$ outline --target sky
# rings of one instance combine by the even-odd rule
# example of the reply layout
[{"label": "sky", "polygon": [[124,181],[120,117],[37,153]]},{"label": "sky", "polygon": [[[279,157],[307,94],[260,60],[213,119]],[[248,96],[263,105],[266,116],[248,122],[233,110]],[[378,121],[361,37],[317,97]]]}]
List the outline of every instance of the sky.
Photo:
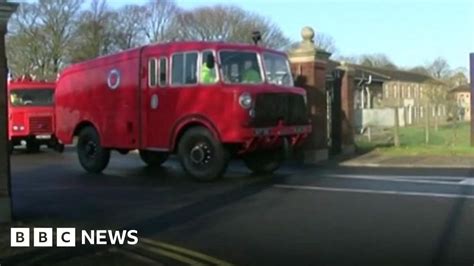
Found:
[{"label": "sky", "polygon": [[[337,55],[351,56],[372,53],[384,53],[397,65],[403,67],[411,67],[428,63],[439,56],[446,58],[452,68],[463,67],[469,69],[469,53],[474,53],[474,0],[339,0],[229,0],[225,1],[211,0],[177,0],[178,5],[186,9],[217,4],[229,4],[236,5],[269,18],[281,28],[286,35],[295,41],[301,40],[300,31],[303,26],[311,26],[317,34],[322,32],[333,37],[337,48]],[[140,4],[148,0],[109,0],[109,4],[114,7],[133,3]]]}]

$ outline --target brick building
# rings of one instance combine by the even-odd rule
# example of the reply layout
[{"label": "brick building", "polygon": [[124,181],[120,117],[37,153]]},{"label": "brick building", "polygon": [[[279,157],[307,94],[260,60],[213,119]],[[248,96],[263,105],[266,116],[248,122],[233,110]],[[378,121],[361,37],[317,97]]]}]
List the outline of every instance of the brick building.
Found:
[{"label": "brick building", "polygon": [[363,66],[355,64],[346,64],[332,60],[331,65],[334,69],[342,65],[346,65],[354,70],[354,107],[355,111],[354,122],[354,126],[356,130],[362,129],[370,124],[373,126],[385,126],[390,127],[394,122],[393,108],[399,107],[399,124],[402,126],[418,124],[423,122],[426,114],[432,119],[436,118],[439,121],[445,120],[448,116],[448,109],[446,98],[448,91],[446,84],[429,76],[408,71],[379,68]]},{"label": "brick building", "polygon": [[471,88],[470,84],[465,84],[467,85],[462,85],[455,88],[450,91],[450,95],[451,97],[454,101],[459,111],[457,114],[458,115],[458,119],[464,121],[470,121],[471,119]]}]

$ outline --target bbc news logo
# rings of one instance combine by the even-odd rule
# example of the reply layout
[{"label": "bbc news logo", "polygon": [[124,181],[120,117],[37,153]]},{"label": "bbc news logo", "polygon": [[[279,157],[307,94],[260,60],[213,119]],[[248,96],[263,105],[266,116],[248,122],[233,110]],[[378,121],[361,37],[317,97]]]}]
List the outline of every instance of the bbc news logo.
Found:
[{"label": "bbc news logo", "polygon": [[134,245],[138,244],[138,234],[137,230],[123,230],[119,231],[113,230],[84,230],[78,231],[74,228],[56,228],[55,232],[52,228],[33,228],[33,231],[29,228],[11,228],[10,233],[10,247],[30,247],[32,243],[32,247],[76,247],[76,245]]}]

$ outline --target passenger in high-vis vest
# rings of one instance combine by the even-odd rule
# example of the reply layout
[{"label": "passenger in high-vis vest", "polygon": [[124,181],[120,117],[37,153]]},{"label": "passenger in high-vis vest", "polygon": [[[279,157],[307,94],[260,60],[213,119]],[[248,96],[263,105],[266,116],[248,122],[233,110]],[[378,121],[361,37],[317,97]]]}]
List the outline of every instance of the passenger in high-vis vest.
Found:
[{"label": "passenger in high-vis vest", "polygon": [[215,63],[213,55],[210,53],[208,54],[207,54],[205,62],[203,62],[201,69],[201,83],[206,84],[213,84],[217,82],[217,77],[216,72]]},{"label": "passenger in high-vis vest", "polygon": [[215,68],[209,68],[206,63],[204,63],[201,68],[201,83],[206,84],[213,84],[217,82],[217,80]]}]

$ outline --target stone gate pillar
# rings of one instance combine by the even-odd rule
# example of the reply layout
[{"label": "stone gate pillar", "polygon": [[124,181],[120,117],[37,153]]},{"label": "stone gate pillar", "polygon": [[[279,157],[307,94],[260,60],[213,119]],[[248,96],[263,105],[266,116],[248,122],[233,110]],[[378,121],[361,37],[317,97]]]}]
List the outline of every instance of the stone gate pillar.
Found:
[{"label": "stone gate pillar", "polygon": [[328,159],[328,149],[327,145],[328,141],[327,130],[327,109],[326,86],[326,74],[327,62],[331,54],[314,46],[314,38],[315,34],[313,29],[309,27],[304,27],[301,32],[302,40],[298,47],[289,52],[289,57],[291,64],[292,72],[295,77],[295,82],[296,86],[305,88],[307,93],[308,109],[312,123],[313,131],[305,146],[304,155],[304,161],[308,163],[314,163]]},{"label": "stone gate pillar", "polygon": [[5,50],[5,35],[7,32],[7,27],[8,21],[12,14],[16,9],[18,4],[14,3],[7,3],[6,0],[0,0],[0,223],[5,222],[10,222],[12,218],[10,186],[10,161],[8,149],[8,113],[7,80],[7,70]]}]

